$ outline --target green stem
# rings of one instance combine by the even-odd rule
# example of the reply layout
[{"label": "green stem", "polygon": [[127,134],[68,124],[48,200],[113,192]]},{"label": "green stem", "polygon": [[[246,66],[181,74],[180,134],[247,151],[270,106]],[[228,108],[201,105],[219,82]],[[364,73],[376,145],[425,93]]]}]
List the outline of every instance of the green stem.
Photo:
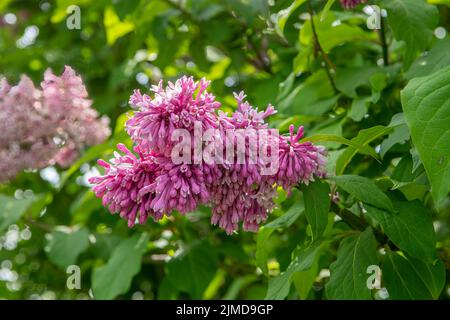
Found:
[{"label": "green stem", "polygon": [[389,59],[388,46],[386,41],[385,26],[384,20],[383,17],[380,17],[380,28],[378,31],[381,43],[383,55],[383,62],[384,66],[388,66],[389,64]]},{"label": "green stem", "polygon": [[335,94],[339,93],[338,92],[337,88],[330,70],[336,70],[335,66],[329,57],[323,49],[321,45],[317,34],[313,17],[314,15],[310,0],[308,0],[308,10],[310,15],[310,19],[311,25],[314,41],[314,52],[316,57],[318,51],[320,53],[323,60],[325,61],[326,65],[324,68],[326,72],[328,78]]}]

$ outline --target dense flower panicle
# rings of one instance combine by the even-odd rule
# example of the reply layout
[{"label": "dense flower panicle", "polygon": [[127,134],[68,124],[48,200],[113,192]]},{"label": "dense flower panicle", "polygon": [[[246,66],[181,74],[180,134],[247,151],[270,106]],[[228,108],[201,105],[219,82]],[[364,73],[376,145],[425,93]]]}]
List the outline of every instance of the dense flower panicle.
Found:
[{"label": "dense flower panicle", "polygon": [[138,109],[126,124],[127,130],[134,142],[146,149],[151,149],[157,151],[162,154],[169,156],[171,136],[174,130],[183,128],[193,131],[195,121],[201,122],[204,130],[217,127],[217,117],[214,111],[220,107],[220,103],[216,101],[214,96],[206,91],[210,82],[203,79],[198,82],[194,82],[193,78],[184,76],[174,83],[169,82],[168,86],[164,89],[161,81],[158,86],[153,86],[151,90],[156,94],[153,100],[146,94],[142,95],[139,90],[135,90],[134,94],[130,97],[130,104]]},{"label": "dense flower panicle", "polygon": [[0,81],[0,128],[2,132],[0,139],[0,183],[11,179],[24,169],[38,169],[50,164],[58,163],[63,166],[69,165],[78,156],[79,150],[87,146],[100,143],[110,134],[107,117],[98,119],[98,114],[91,106],[91,101],[87,99],[87,93],[82,81],[70,67],[66,67],[61,77],[55,75],[49,70],[45,71],[45,76],[40,88],[36,88],[31,80],[26,76],[22,76],[20,82],[15,86],[10,86],[5,78]]},{"label": "dense flower panicle", "polygon": [[340,0],[340,2],[343,8],[348,9],[354,8],[355,7],[359,4],[361,3],[365,3],[367,1],[363,0]]},{"label": "dense flower panicle", "polygon": [[[49,112],[55,117],[57,121],[64,121],[61,125],[75,143],[80,144],[94,145],[102,142],[109,134],[109,119],[106,117],[99,118],[98,112],[92,108],[92,101],[88,99],[88,94],[81,77],[77,76],[74,70],[67,66],[60,77],[56,76],[48,69],[45,73],[44,80],[41,85],[43,89],[44,98]],[[84,130],[79,130],[82,125]]]},{"label": "dense flower panicle", "polygon": [[[131,227],[137,221],[142,223],[150,216],[157,220],[175,210],[183,214],[194,211],[199,205],[207,205],[212,207],[211,223],[220,227],[230,234],[238,230],[240,224],[247,231],[257,231],[261,223],[265,221],[275,205],[273,200],[277,195],[277,187],[281,186],[289,190],[298,183],[307,183],[315,178],[325,176],[325,149],[309,142],[303,143],[298,142],[304,134],[302,126],[294,136],[294,126],[290,127],[290,138],[274,134],[269,136],[266,142],[268,155],[273,156],[280,165],[272,174],[262,174],[267,166],[251,149],[261,142],[261,131],[267,132],[268,125],[264,120],[277,111],[270,105],[262,112],[248,103],[243,92],[236,94],[237,108],[230,116],[220,111],[216,115],[215,111],[220,105],[213,96],[205,91],[209,83],[203,79],[195,83],[193,78],[183,77],[163,88],[162,83],[152,88],[153,98],[136,90],[130,99],[130,104],[138,108],[125,125],[136,146],[135,150],[139,157],[119,146],[124,155],[116,154],[111,164],[100,161],[105,170],[104,176],[91,178],[90,182],[94,184],[93,189],[112,213],[120,212]],[[213,136],[221,142],[213,147],[220,160],[212,163],[207,161],[175,163],[170,156],[173,151],[177,152],[171,139],[174,129],[186,129],[191,138],[195,137],[194,122],[200,122],[203,130],[218,129]],[[229,147],[234,150],[229,159],[226,154]],[[232,136],[226,135],[229,129],[234,130]],[[194,154],[195,147],[187,145]]]}]

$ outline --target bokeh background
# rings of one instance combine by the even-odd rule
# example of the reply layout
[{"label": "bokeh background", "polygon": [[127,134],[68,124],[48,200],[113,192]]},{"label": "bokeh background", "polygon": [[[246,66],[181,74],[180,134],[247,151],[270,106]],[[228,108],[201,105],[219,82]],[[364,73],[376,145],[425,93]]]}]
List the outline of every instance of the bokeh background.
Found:
[{"label": "bokeh background", "polygon": [[[37,85],[48,67],[58,74],[69,64],[82,76],[95,109],[111,119],[112,136],[105,143],[90,148],[68,169],[55,166],[23,173],[11,182],[0,186],[0,299],[89,299],[93,298],[148,299],[194,298],[199,299],[263,299],[267,294],[268,282],[287,268],[296,252],[311,238],[303,208],[302,194],[296,189],[289,198],[281,189],[275,210],[268,221],[287,216],[256,234],[241,232],[231,236],[210,224],[210,210],[206,207],[185,216],[180,215],[128,229],[125,221],[109,213],[90,190],[87,179],[100,171],[95,164],[97,158],[108,159],[119,142],[132,146],[123,128],[130,108],[127,101],[134,88],[145,92],[160,80],[174,80],[184,74],[211,79],[211,90],[222,104],[222,110],[231,111],[236,107],[232,92],[244,90],[252,104],[262,108],[271,102],[280,111],[270,119],[270,125],[286,132],[289,124],[304,125],[307,135],[328,134],[352,139],[363,129],[389,125],[393,116],[401,112],[400,91],[411,77],[428,74],[448,64],[449,40],[449,9],[447,1],[431,1],[439,13],[438,23],[430,29],[426,40],[405,60],[405,44],[396,40],[389,26],[385,25],[383,40],[378,31],[367,29],[366,21],[371,11],[362,4],[351,10],[344,10],[338,1],[244,0],[211,1],[203,0],[92,0],[22,1],[0,0],[0,74],[15,84],[22,74],[28,74]],[[395,138],[384,134],[367,141],[378,153],[383,142],[389,144],[379,162],[363,154],[356,154],[344,172],[370,177],[385,189],[404,178],[396,168],[401,159],[410,157],[411,143],[407,132],[397,130]],[[432,212],[437,238],[438,254],[446,266],[448,276],[439,298],[449,299],[448,270],[450,263],[449,216],[448,203],[437,210],[431,198],[427,178],[422,175],[410,179],[395,190],[409,199],[418,199]],[[308,271],[297,272],[285,296],[294,299],[326,299],[324,287],[329,278],[329,264],[336,259],[338,244],[333,242]],[[433,60],[426,71],[420,67],[420,54],[437,46],[442,46],[445,58]],[[68,265],[79,265],[81,272],[81,289],[70,290],[66,285]],[[66,9],[70,4],[80,7],[81,29],[68,30]],[[330,149],[329,171],[334,172],[337,159],[347,146],[334,141],[322,143]],[[316,28],[324,54],[317,48],[309,20],[310,12],[315,14]],[[332,238],[339,223],[333,224],[334,214],[330,213],[328,236]],[[385,290],[374,292],[374,298],[387,298]],[[382,60],[387,47],[389,61]]]}]

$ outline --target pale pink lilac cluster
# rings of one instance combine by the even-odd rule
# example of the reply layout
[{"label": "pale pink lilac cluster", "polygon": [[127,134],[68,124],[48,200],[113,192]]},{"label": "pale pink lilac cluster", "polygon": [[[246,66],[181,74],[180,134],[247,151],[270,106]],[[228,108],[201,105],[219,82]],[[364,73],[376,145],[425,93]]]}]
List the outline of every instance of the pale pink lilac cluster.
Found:
[{"label": "pale pink lilac cluster", "polygon": [[13,178],[20,172],[26,169],[37,169],[50,165],[58,164],[62,166],[67,166],[77,158],[82,148],[103,142],[110,135],[109,120],[106,116],[100,118],[96,110],[92,108],[86,89],[81,79],[72,68],[66,66],[62,76],[55,76],[50,69],[46,71],[40,88],[36,88],[31,80],[24,74],[16,86],[10,86],[5,78],[0,80],[0,141],[0,182],[6,182]]},{"label": "pale pink lilac cluster", "polygon": [[[273,153],[279,160],[277,171],[271,175],[263,175],[261,169],[265,164],[259,161],[253,162],[248,161],[250,156],[246,153],[244,162],[227,162],[211,163],[206,161],[175,164],[170,156],[174,146],[171,136],[175,129],[185,129],[194,136],[194,122],[200,121],[203,129],[216,129],[220,133],[220,139],[225,139],[224,132],[229,129],[252,129],[256,131],[269,128],[265,118],[277,112],[270,104],[265,111],[260,111],[246,102],[244,93],[236,94],[237,110],[230,116],[221,111],[215,112],[221,105],[207,89],[209,82],[203,79],[195,83],[193,78],[184,76],[174,83],[169,82],[168,86],[164,89],[162,82],[151,88],[155,95],[151,97],[136,90],[130,99],[130,104],[136,109],[126,124],[126,129],[135,144],[133,153],[122,145],[118,146],[119,151],[109,163],[99,159],[99,165],[105,168],[104,174],[90,179],[96,196],[103,199],[103,205],[127,220],[130,227],[137,223],[145,223],[149,215],[156,221],[177,211],[183,214],[194,211],[200,204],[212,207],[211,223],[225,230],[228,235],[239,229],[240,223],[245,231],[257,231],[260,224],[265,221],[273,209],[278,185],[288,190],[300,183],[308,183],[318,177],[325,177],[326,150],[309,142],[301,143],[304,128],[300,127],[295,135],[293,125],[290,129],[290,136],[275,135],[270,136],[279,148],[268,147],[269,153]],[[251,135],[245,142],[245,149],[255,142]],[[224,142],[220,148],[228,145]],[[233,146],[238,141],[232,141]]]},{"label": "pale pink lilac cluster", "polygon": [[340,0],[341,6],[346,9],[351,9],[355,7],[359,4],[361,3],[365,3],[367,1],[363,0]]}]

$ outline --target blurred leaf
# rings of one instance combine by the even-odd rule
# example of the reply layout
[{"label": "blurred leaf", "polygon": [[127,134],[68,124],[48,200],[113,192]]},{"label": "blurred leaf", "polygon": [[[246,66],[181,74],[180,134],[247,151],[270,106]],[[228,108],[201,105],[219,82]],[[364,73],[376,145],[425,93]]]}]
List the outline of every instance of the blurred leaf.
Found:
[{"label": "blurred leaf", "polygon": [[368,97],[362,97],[364,98],[356,97],[352,102],[351,108],[348,114],[349,117],[355,121],[361,121],[366,114],[367,112],[368,106],[370,103],[370,98]]},{"label": "blurred leaf", "polygon": [[114,146],[114,140],[108,140],[102,144],[96,145],[90,148],[76,161],[72,164],[70,168],[63,173],[61,177],[60,188],[62,188],[70,177],[77,172],[82,165],[93,160],[101,157],[103,153],[110,152],[112,153]]},{"label": "blurred leaf", "polygon": [[397,300],[422,300],[437,299],[445,284],[445,265],[439,260],[433,264],[425,263],[420,260],[403,256],[398,253],[387,251],[383,265],[383,278],[390,298]]},{"label": "blurred leaf", "polygon": [[72,203],[69,209],[69,211],[72,216],[72,224],[85,224],[87,223],[92,212],[100,207],[101,207],[101,201],[99,201],[91,190],[87,190],[83,193],[80,193],[76,199]]},{"label": "blurred leaf", "polygon": [[129,14],[133,13],[139,5],[140,1],[141,0],[115,0],[117,1],[113,1],[113,5],[116,12],[120,20],[123,20]]},{"label": "blurred leaf", "polygon": [[347,96],[352,97],[357,97],[356,89],[361,86],[365,85],[370,86],[370,78],[380,69],[376,67],[361,66],[363,67],[353,67],[342,69],[337,70],[336,75],[336,88]]},{"label": "blurred leaf", "polygon": [[450,55],[447,53],[450,52],[450,37],[448,36],[442,40],[438,40],[431,50],[415,61],[414,63],[405,75],[406,78],[410,80],[410,79],[418,77],[427,76],[446,67],[450,65]]},{"label": "blurred leaf", "polygon": [[47,254],[50,260],[64,270],[69,266],[75,264],[80,253],[86,250],[89,245],[89,231],[83,227],[79,228],[57,227],[52,233],[51,231]]},{"label": "blurred leaf", "polygon": [[367,270],[369,266],[378,264],[377,251],[377,243],[373,235],[370,227],[359,234],[345,238],[340,244],[337,255],[337,260],[330,265],[330,279],[325,286],[328,299],[336,299],[343,300],[347,299],[368,300],[372,298],[371,290],[367,286],[367,281],[368,277]]},{"label": "blurred leaf", "polygon": [[192,299],[201,299],[206,289],[214,277],[217,271],[217,256],[216,252],[208,242],[203,241],[193,245],[178,256],[171,259],[167,266],[167,278],[178,291],[189,293]]},{"label": "blurred leaf", "polygon": [[327,0],[327,3],[325,5],[323,11],[322,9],[321,17],[321,21],[323,21],[326,17],[329,11],[333,4],[334,4],[335,0]]},{"label": "blurred leaf", "polygon": [[403,40],[406,44],[404,60],[404,69],[407,70],[415,59],[419,51],[427,48],[433,35],[434,29],[438,23],[439,17],[438,11],[435,6],[427,4],[425,0],[417,0],[413,1],[407,0],[383,0],[381,4],[387,11],[387,16],[389,24],[393,31],[394,35],[397,40]]},{"label": "blurred leaf", "polygon": [[277,32],[281,35],[283,35],[286,22],[292,13],[293,12],[301,5],[307,1],[305,0],[294,0],[289,7],[279,11],[276,15],[276,23],[277,27],[276,28]]},{"label": "blurred leaf", "polygon": [[240,291],[246,286],[251,283],[255,281],[257,278],[256,276],[252,274],[248,274],[248,275],[234,279],[225,295],[224,294],[223,300],[230,300],[237,299]]},{"label": "blurred leaf", "polygon": [[113,7],[110,6],[105,8],[104,17],[104,25],[106,30],[107,40],[108,45],[113,45],[117,39],[134,30],[134,23],[127,21],[121,21],[119,17],[116,13]]},{"label": "blurred leaf", "polygon": [[256,247],[256,264],[267,276],[268,272],[267,263],[270,249],[270,244],[269,239],[272,233],[278,228],[286,228],[293,224],[298,218],[304,210],[303,202],[297,201],[280,217],[268,223],[261,228],[258,233]]},{"label": "blurred leaf", "polygon": [[0,14],[4,12],[6,8],[7,8],[12,1],[13,0],[4,0],[0,2]]},{"label": "blurred leaf", "polygon": [[380,156],[383,158],[388,151],[395,145],[399,143],[403,143],[409,140],[410,136],[409,130],[406,124],[403,113],[398,113],[393,116],[389,125],[393,130],[389,135],[382,143],[380,147]]},{"label": "blurred leaf", "polygon": [[[329,12],[321,19],[314,15],[314,21],[316,32],[323,50],[327,53],[333,48],[346,42],[361,40],[370,40],[371,37],[370,33],[365,33],[360,27],[348,24],[344,20],[339,24],[335,24],[336,16],[333,12]],[[305,23],[301,29],[299,35],[300,44],[307,47],[310,46],[314,43],[311,23]]]},{"label": "blurred leaf", "polygon": [[22,217],[22,216],[28,209],[33,203],[37,198],[31,198],[19,199],[1,194],[0,195],[0,232],[2,231],[10,225],[14,223]]},{"label": "blurred leaf", "polygon": [[382,90],[387,86],[387,79],[388,77],[386,73],[381,72],[377,72],[370,77],[370,83],[372,87],[372,103],[375,103],[379,101],[381,94]]},{"label": "blurred leaf", "polygon": [[148,237],[145,233],[137,234],[132,237],[121,242],[115,249],[106,265],[94,269],[92,276],[92,288],[95,299],[105,300],[109,300],[114,298],[121,294],[126,293],[129,289],[133,278],[139,271],[141,267],[141,259],[147,247]]},{"label": "blurred leaf", "polygon": [[431,192],[436,205],[439,209],[444,203],[450,190],[450,129],[448,123],[448,119],[450,119],[450,92],[449,88],[450,66],[449,66],[429,76],[411,80],[402,92],[402,104],[407,124],[410,129],[412,140],[417,150],[431,184]]},{"label": "blurred leaf", "polygon": [[[313,107],[312,105],[320,101],[327,100],[327,98],[333,99],[333,90],[329,82],[324,70],[320,70],[309,77],[289,94],[279,102],[278,107],[289,115],[296,114],[321,114],[316,110],[317,106]],[[328,108],[322,108],[322,110],[326,110]],[[333,105],[327,107],[331,108]]]},{"label": "blurred leaf", "polygon": [[320,251],[328,242],[316,242],[309,247],[302,250],[295,259],[293,259],[291,263],[287,269],[279,275],[269,280],[269,283],[267,293],[265,299],[270,300],[277,300],[284,299],[288,295],[291,285],[292,277],[296,272],[300,271],[304,271],[309,269],[313,266],[316,256]]}]

